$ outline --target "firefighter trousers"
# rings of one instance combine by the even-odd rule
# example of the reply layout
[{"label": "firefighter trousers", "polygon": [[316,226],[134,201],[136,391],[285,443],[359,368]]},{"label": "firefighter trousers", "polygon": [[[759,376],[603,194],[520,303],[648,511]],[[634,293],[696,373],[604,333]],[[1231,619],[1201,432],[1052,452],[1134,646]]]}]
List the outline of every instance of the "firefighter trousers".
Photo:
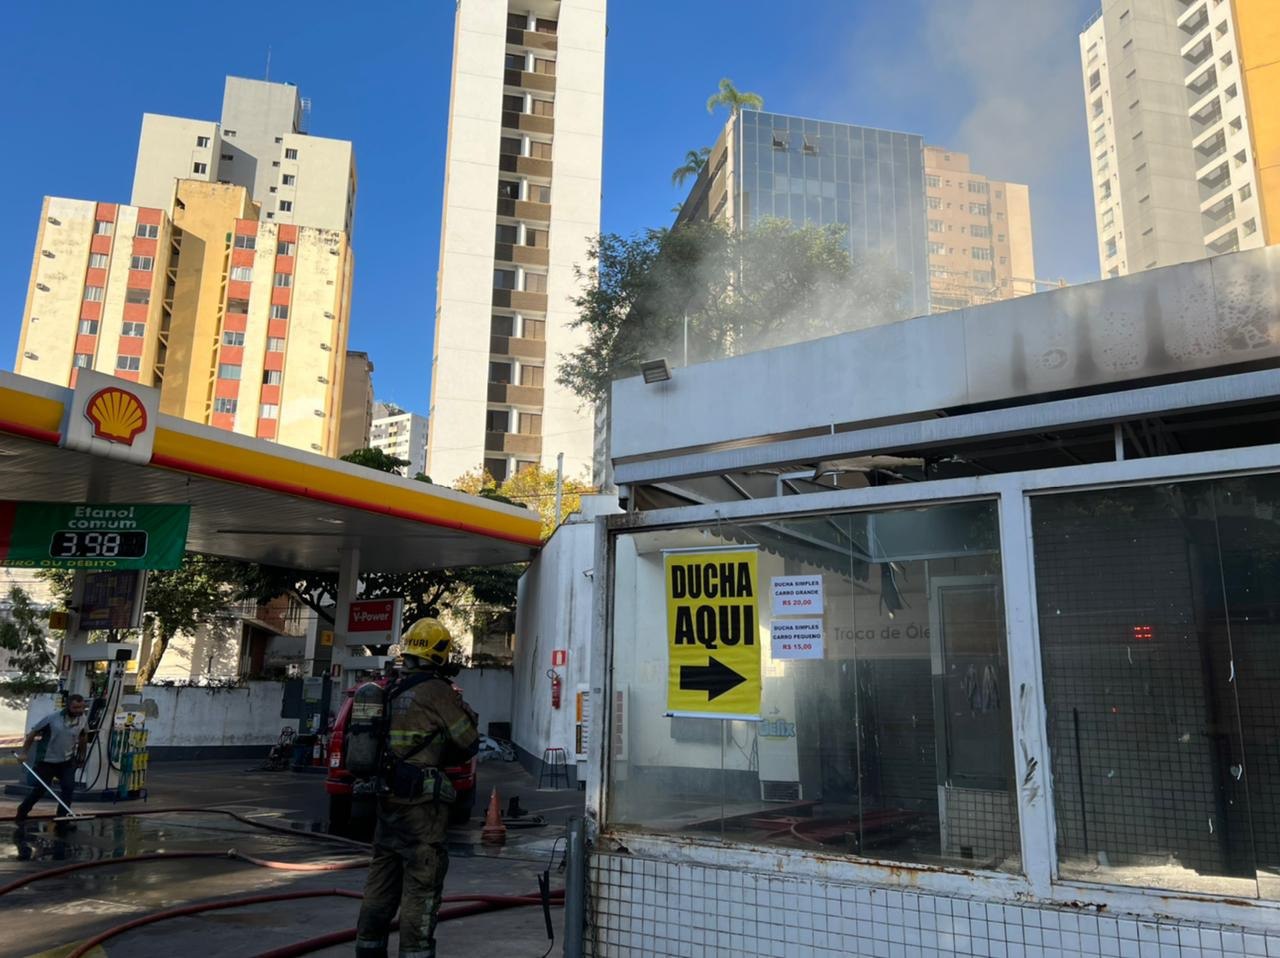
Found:
[{"label": "firefighter trousers", "polygon": [[357,927],[357,958],[386,958],[390,925],[398,909],[400,914],[399,958],[436,958],[434,933],[448,865],[448,856],[445,844],[449,806],[440,802],[402,804],[383,799],[379,804],[372,859]]}]

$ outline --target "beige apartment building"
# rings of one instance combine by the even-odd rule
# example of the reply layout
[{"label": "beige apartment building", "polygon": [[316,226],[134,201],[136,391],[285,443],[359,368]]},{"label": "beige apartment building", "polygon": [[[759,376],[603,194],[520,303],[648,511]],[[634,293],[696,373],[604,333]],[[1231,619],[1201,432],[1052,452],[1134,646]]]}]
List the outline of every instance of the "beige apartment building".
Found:
[{"label": "beige apartment building", "polygon": [[1036,287],[1029,191],[1027,185],[989,179],[971,170],[969,155],[933,146],[924,146],[924,157],[930,301],[932,313],[967,307],[1034,293]]},{"label": "beige apartment building", "polygon": [[589,238],[599,232],[606,0],[460,0],[457,7],[437,294],[426,472],[443,484],[482,466],[500,480],[529,465],[552,466],[563,452],[568,475],[590,468],[593,445],[593,412],[556,382],[556,357],[572,352],[582,340],[568,325],[576,314],[570,299],[580,290],[573,268],[585,264]]},{"label": "beige apartment building", "polygon": [[[90,368],[161,389],[160,409],[170,415],[332,456],[343,452],[340,439],[353,262],[347,229],[354,200],[354,173],[350,163],[340,180],[339,198],[300,204],[275,217],[254,200],[247,151],[229,153],[244,184],[218,175],[217,142],[231,131],[200,122],[148,115],[144,120],[131,205],[47,196],[43,203],[14,371],[57,384],[74,384],[78,369]],[[283,110],[278,145],[279,169],[307,168],[314,140],[295,131],[297,114]],[[261,92],[262,82],[228,78],[228,98],[241,89]],[[296,90],[283,84],[264,84],[276,99],[297,101]],[[323,141],[318,150],[320,169],[329,166],[332,141]],[[352,394],[350,403],[369,409],[369,389]],[[263,196],[277,197],[280,188],[264,185]],[[284,180],[285,173],[268,173],[264,183]],[[249,128],[243,108],[235,121]],[[292,196],[306,195],[295,181]],[[313,215],[318,223],[295,222]],[[277,170],[268,159],[261,169]]]},{"label": "beige apartment building", "polygon": [[1100,268],[1105,278],[1277,242],[1280,237],[1280,17],[1274,0],[1106,0],[1079,37],[1089,138]]},{"label": "beige apartment building", "polygon": [[368,447],[374,412],[373,364],[366,352],[348,350],[342,387],[342,402],[337,455],[344,456],[360,449]]}]

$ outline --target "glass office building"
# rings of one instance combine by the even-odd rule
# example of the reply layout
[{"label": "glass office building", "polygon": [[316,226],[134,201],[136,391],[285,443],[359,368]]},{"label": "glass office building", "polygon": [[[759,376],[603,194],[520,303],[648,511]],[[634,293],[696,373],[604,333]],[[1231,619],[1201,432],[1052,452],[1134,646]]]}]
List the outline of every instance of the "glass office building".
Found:
[{"label": "glass office building", "polygon": [[762,112],[742,111],[737,148],[737,224],[746,226],[768,217],[786,218],[799,225],[839,225],[847,229],[850,251],[877,251],[910,277],[909,298],[902,304],[910,316],[929,313],[923,146],[922,136]]}]

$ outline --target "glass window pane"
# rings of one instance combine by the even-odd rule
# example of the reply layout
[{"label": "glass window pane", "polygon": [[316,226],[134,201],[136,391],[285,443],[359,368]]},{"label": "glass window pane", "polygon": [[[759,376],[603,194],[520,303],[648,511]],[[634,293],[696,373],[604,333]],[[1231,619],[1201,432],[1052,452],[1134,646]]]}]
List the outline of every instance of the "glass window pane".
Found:
[{"label": "glass window pane", "polygon": [[[888,860],[1018,872],[1021,868],[1013,768],[1004,616],[995,504],[974,502],[874,513],[842,514],[620,535],[615,540],[613,650],[618,714],[626,714],[625,752],[611,756],[610,824],[666,832],[715,834],[737,841],[823,850]],[[759,644],[762,722],[669,715],[666,688],[671,669],[667,550],[682,555],[716,549],[754,550],[757,573],[754,625],[745,632]],[[806,576],[820,579],[823,609],[798,616],[774,607],[768,588],[777,576]],[[811,646],[802,659],[772,640],[797,621],[822,635],[816,654]]]},{"label": "glass window pane", "polygon": [[1071,878],[1244,897],[1280,898],[1280,818],[1274,796],[1280,781],[1280,579],[1280,477],[1263,476],[1037,497],[1032,505],[1040,632],[1057,822],[1059,873]]}]

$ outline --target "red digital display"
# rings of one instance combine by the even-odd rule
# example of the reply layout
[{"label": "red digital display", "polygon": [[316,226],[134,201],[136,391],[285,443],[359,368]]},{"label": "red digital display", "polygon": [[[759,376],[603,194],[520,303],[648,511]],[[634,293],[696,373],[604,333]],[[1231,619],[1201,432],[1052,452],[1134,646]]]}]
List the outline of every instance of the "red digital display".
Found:
[{"label": "red digital display", "polygon": [[1132,629],[1133,639],[1136,641],[1152,641],[1154,638],[1154,630],[1152,626],[1148,625],[1135,625]]}]

